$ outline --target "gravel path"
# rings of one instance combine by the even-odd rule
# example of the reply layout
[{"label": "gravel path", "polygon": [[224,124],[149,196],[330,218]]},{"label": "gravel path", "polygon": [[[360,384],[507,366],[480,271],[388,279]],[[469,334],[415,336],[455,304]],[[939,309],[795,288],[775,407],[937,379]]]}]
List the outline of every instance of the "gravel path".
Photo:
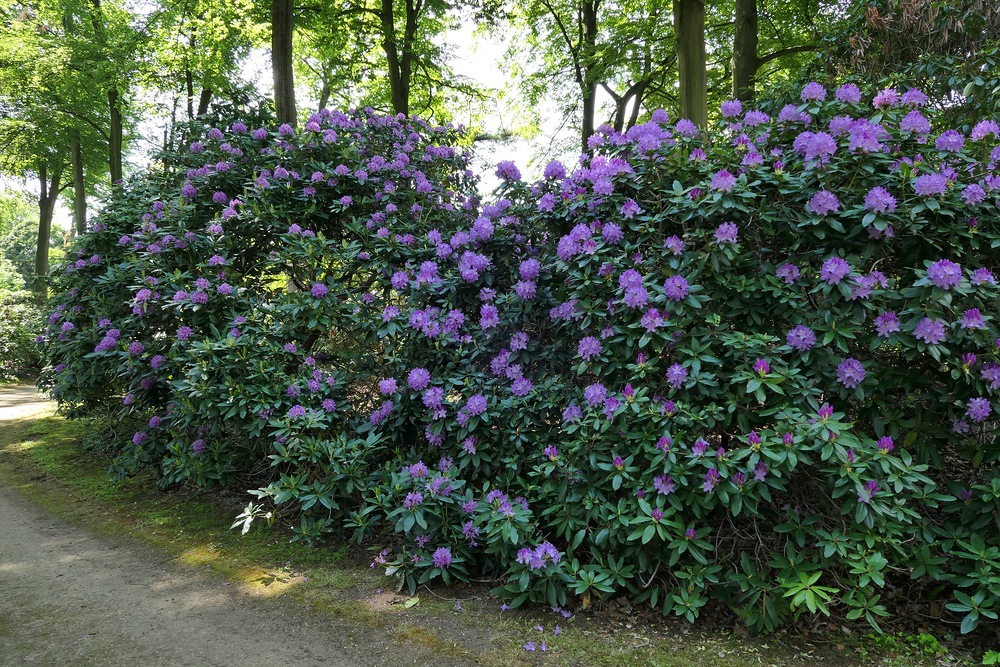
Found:
[{"label": "gravel path", "polygon": [[48,399],[46,395],[40,393],[36,387],[27,385],[0,386],[0,428],[2,428],[2,422],[27,417],[42,411],[47,407]]},{"label": "gravel path", "polygon": [[[254,598],[226,586],[224,582],[171,563],[163,555],[133,541],[110,542],[51,516],[0,482],[0,666],[36,665],[65,667],[70,665],[232,667],[256,666],[401,667],[405,665],[465,665],[451,657],[436,656],[418,646],[395,643],[381,631],[332,620],[285,601]],[[30,387],[0,387],[0,430],[9,420],[27,417],[45,408],[45,401]]]}]

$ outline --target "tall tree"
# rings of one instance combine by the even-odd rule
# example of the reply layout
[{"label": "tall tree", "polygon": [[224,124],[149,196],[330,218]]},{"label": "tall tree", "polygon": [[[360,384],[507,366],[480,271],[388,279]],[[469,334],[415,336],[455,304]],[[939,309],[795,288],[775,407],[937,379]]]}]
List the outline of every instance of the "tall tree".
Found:
[{"label": "tall tree", "polygon": [[677,37],[677,62],[679,86],[679,112],[681,116],[687,118],[702,127],[707,126],[708,116],[707,71],[705,29],[705,0],[674,0],[674,24]]},{"label": "tall tree", "polygon": [[[799,70],[803,64],[802,55],[818,49],[822,35],[827,31],[836,7],[841,4],[838,0],[797,0],[778,2],[774,0],[735,0],[735,22],[732,40],[732,97],[746,101],[754,98],[758,78],[765,80],[786,77]],[[713,46],[718,52],[725,53],[728,36],[723,36]]]},{"label": "tall tree", "polygon": [[439,122],[447,121],[449,116],[448,104],[458,97],[467,100],[477,95],[476,89],[452,73],[446,64],[448,49],[442,36],[458,25],[453,11],[462,5],[444,0],[341,0],[333,3],[303,4],[296,26],[297,60],[304,77],[316,88],[321,107],[333,100],[335,104],[347,106],[368,106],[385,111],[433,118]]},{"label": "tall tree", "polygon": [[83,149],[79,130],[74,128],[70,132],[70,148],[74,195],[73,200],[73,217],[74,223],[73,228],[75,235],[83,235],[86,230],[87,208],[87,190],[85,176],[85,167],[83,157]]},{"label": "tall tree", "polygon": [[293,62],[293,16],[294,4],[293,0],[272,0],[271,19],[271,44],[272,66],[276,115],[279,123],[286,123],[294,126],[297,121],[295,97]]},{"label": "tall tree", "polygon": [[65,28],[73,22],[63,5],[56,3],[29,6],[7,2],[0,5],[0,16],[4,16],[4,38],[0,43],[0,173],[37,181],[38,228],[34,274],[31,281],[34,290],[41,296],[45,295],[48,272],[48,253],[52,219],[57,199],[73,180],[63,178],[72,158],[74,138],[79,139],[80,169],[89,164],[93,174],[104,174],[108,163],[99,166],[106,145],[99,134],[103,103],[102,96],[93,94],[95,88],[80,72],[78,41],[70,38]]},{"label": "tall tree", "polygon": [[637,121],[649,101],[661,104],[672,101],[673,64],[675,59],[673,25],[669,19],[670,7],[665,0],[625,0],[611,4],[601,0],[534,0],[517,8],[514,17],[514,43],[507,53],[507,63],[529,103],[556,100],[561,113],[577,123],[580,150],[587,152],[589,139],[601,123],[607,121],[619,130],[625,130]]},{"label": "tall tree", "polygon": [[186,112],[186,119],[190,121],[206,112],[213,99],[229,97],[234,90],[242,87],[234,75],[240,68],[241,62],[249,56],[253,47],[268,38],[270,18],[253,0],[189,0],[181,3],[163,3],[158,13],[151,17],[145,30],[148,35],[150,69],[143,82],[148,88],[171,92]]},{"label": "tall tree", "polygon": [[733,98],[747,101],[753,98],[755,93],[755,76],[758,66],[757,58],[758,40],[758,15],[757,0],[735,0],[735,31],[733,46],[733,77],[732,94]]}]

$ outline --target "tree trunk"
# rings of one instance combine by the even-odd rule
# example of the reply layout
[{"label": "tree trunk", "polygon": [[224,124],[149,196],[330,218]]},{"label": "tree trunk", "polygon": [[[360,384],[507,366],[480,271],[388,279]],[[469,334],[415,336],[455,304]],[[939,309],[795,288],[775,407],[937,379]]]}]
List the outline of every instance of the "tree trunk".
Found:
[{"label": "tree trunk", "polygon": [[755,75],[758,68],[757,56],[758,40],[758,11],[756,0],[736,0],[736,16],[732,66],[733,70],[733,83],[732,92],[733,98],[748,101],[752,100],[755,95]]},{"label": "tree trunk", "polygon": [[397,44],[394,19],[393,0],[381,0],[380,18],[382,29],[382,48],[386,55],[391,95],[391,101],[394,113],[408,115],[408,85],[404,87],[399,52]]},{"label": "tree trunk", "polygon": [[212,88],[203,88],[200,94],[199,102],[197,110],[197,116],[199,117],[203,116],[208,112],[208,108],[214,95]]},{"label": "tree trunk", "polygon": [[400,83],[401,89],[400,93],[406,109],[403,113],[409,115],[409,99],[412,80],[412,66],[414,58],[414,46],[419,18],[423,10],[423,0],[406,0],[406,12],[404,32],[403,50],[400,59]]},{"label": "tree trunk", "polygon": [[594,134],[596,127],[597,97],[598,88],[597,75],[595,71],[598,67],[596,61],[597,19],[598,1],[583,1],[580,6],[582,34],[580,49],[583,66],[583,75],[580,82],[583,106],[583,114],[581,132],[581,151],[586,154],[589,150],[588,140]]},{"label": "tree trunk", "polygon": [[194,119],[194,105],[193,107],[194,89],[193,74],[190,68],[185,68],[185,80],[186,98],[188,122]]},{"label": "tree trunk", "polygon": [[35,262],[35,279],[32,287],[38,301],[44,301],[47,296],[47,286],[49,269],[48,256],[52,220],[55,202],[58,195],[62,171],[61,163],[54,169],[51,185],[48,181],[48,172],[47,165],[43,163],[39,165],[38,173],[40,186],[39,205],[39,223]]},{"label": "tree trunk", "polygon": [[74,190],[74,229],[77,236],[82,236],[86,231],[86,216],[87,212],[86,191],[84,176],[84,167],[79,132],[74,130],[71,135],[71,153]]},{"label": "tree trunk", "polygon": [[325,71],[322,75],[323,79],[319,98],[318,109],[319,111],[327,107],[331,96],[332,90],[329,81],[326,77]]},{"label": "tree trunk", "polygon": [[110,119],[109,162],[111,182],[115,184],[121,182],[123,175],[123,159],[122,155],[123,137],[123,129],[122,116],[118,105],[119,95],[117,88],[112,86],[107,93],[109,103]]},{"label": "tree trunk", "polygon": [[[123,160],[122,156],[123,136],[122,118],[119,106],[119,93],[113,81],[108,81],[107,95],[109,110],[109,150],[108,154],[110,179],[113,184],[122,181],[122,170]],[[103,50],[106,46],[106,36],[103,12],[100,0],[90,0],[92,10],[91,19],[96,41]]]},{"label": "tree trunk", "polygon": [[680,115],[703,127],[707,126],[707,84],[705,34],[705,13],[703,0],[674,0],[674,20],[677,39],[677,52],[679,87]]},{"label": "tree trunk", "polygon": [[272,0],[271,31],[272,65],[276,113],[278,122],[282,124],[296,125],[297,116],[295,99],[293,65],[293,0]]}]

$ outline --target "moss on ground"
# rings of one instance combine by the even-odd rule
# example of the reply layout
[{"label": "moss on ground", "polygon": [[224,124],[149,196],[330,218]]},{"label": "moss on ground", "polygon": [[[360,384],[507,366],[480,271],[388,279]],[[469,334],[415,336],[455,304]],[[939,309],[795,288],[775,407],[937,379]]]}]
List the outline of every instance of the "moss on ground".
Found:
[{"label": "moss on ground", "polygon": [[[499,612],[499,603],[482,588],[462,587],[449,590],[420,591],[419,603],[406,606],[407,596],[395,596],[391,581],[350,556],[347,547],[313,548],[291,543],[287,533],[255,526],[245,537],[230,528],[241,499],[224,493],[158,492],[146,476],[116,482],[108,476],[103,455],[80,446],[87,426],[58,417],[49,409],[33,417],[5,423],[0,431],[0,481],[32,499],[53,514],[110,539],[133,539],[169,554],[177,562],[213,573],[253,595],[265,596],[285,595],[327,615],[363,626],[386,628],[400,641],[416,643],[439,654],[491,667],[542,665],[570,667],[746,667],[768,665],[910,665],[960,664],[952,655],[945,664],[905,642],[891,643],[836,636],[811,640],[789,636],[756,639],[737,636],[727,631],[699,632],[695,627],[665,621],[661,628],[636,622],[612,629],[603,617],[567,619],[544,612]],[[4,618],[0,616],[0,636],[4,635]]]}]

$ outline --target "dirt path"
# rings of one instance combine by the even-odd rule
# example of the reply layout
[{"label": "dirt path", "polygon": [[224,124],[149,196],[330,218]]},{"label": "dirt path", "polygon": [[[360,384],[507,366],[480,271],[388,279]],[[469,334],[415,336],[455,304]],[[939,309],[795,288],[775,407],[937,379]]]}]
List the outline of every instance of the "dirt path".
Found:
[{"label": "dirt path", "polygon": [[[164,556],[134,542],[111,543],[52,517],[15,492],[0,484],[0,665],[10,667],[22,665],[65,666],[69,665],[224,667],[262,666],[399,667],[406,665],[462,666],[455,658],[433,655],[416,646],[395,643],[381,631],[331,620],[284,601],[253,598],[232,589],[223,582],[168,562]],[[0,430],[8,421],[36,413],[46,405],[31,387],[0,388]]]},{"label": "dirt path", "polygon": [[9,386],[0,386],[0,428],[2,428],[2,422],[21,418],[36,414],[44,409],[48,402],[47,396],[39,392],[36,387],[28,385],[11,385]]}]

